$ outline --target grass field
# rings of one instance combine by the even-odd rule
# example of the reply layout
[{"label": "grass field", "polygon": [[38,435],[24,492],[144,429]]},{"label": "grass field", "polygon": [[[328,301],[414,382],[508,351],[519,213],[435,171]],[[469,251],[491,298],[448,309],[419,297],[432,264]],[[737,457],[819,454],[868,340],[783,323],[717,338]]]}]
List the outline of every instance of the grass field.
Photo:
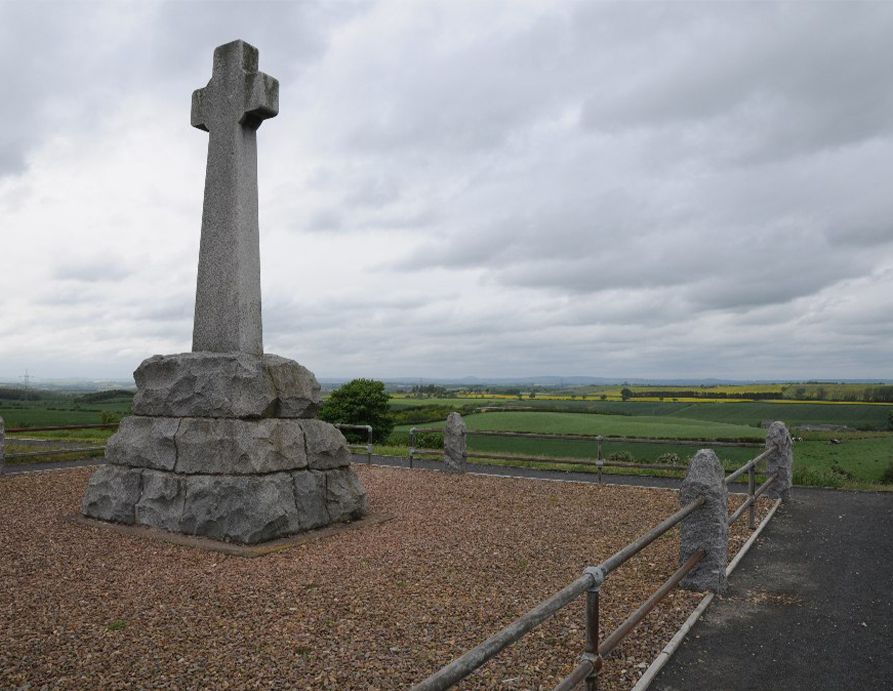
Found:
[{"label": "grass field", "polygon": [[36,427],[62,425],[101,424],[103,413],[129,414],[131,403],[129,398],[83,404],[73,402],[69,397],[36,401],[8,401],[0,400],[0,414],[7,428],[24,427]]},{"label": "grass field", "polygon": [[[685,439],[736,440],[759,441],[765,437],[764,431],[756,428],[739,425],[692,419],[648,416],[630,417],[623,416],[574,413],[517,411],[519,412],[491,412],[465,416],[466,425],[472,430],[491,430],[537,432],[555,434],[580,434],[654,438]],[[409,429],[404,425],[400,429]]]},{"label": "grass field", "polygon": [[425,399],[391,398],[391,407],[397,411],[429,405],[435,405],[459,407],[470,404],[515,409],[531,408],[564,412],[596,413],[603,415],[634,416],[667,416],[758,427],[763,420],[782,420],[790,427],[805,424],[830,424],[847,425],[858,429],[881,430],[893,429],[893,406],[883,404],[768,401],[731,402],[727,401],[686,403],[682,402],[573,400],[549,400],[545,399],[523,400],[455,398]]},{"label": "grass field", "polygon": [[[470,430],[493,430],[674,439],[729,440],[761,441],[764,437],[761,421],[781,419],[792,429],[799,425],[846,425],[862,432],[804,432],[795,447],[795,481],[800,484],[846,487],[892,488],[883,484],[888,468],[893,467],[893,406],[857,403],[747,401],[675,402],[547,399],[539,396],[533,400],[499,397],[421,399],[392,397],[391,409],[411,414],[413,409],[435,406],[453,409],[465,406],[508,408],[509,412],[486,412],[465,416]],[[0,401],[0,414],[7,427],[97,424],[103,421],[103,413],[129,414],[130,397],[83,403],[70,396],[33,401]],[[592,442],[478,437],[470,436],[469,446],[472,451],[591,459],[596,455]],[[603,456],[621,454],[643,462],[657,462],[670,453],[685,461],[698,446],[610,442],[603,443]],[[26,433],[22,435],[101,443],[113,432],[109,430],[84,430],[64,432]],[[752,448],[716,447],[717,455],[730,467],[741,464],[759,451]],[[419,422],[416,427],[435,428],[438,422]],[[403,437],[412,424],[398,426]],[[837,438],[841,443],[832,445],[830,438]],[[8,443],[12,445],[16,435],[9,436]]]},{"label": "grass field", "polygon": [[[631,415],[530,411],[492,412],[465,416],[469,430],[491,430],[680,439],[733,440],[761,440],[765,433],[759,427],[735,424],[743,418],[772,419],[776,416],[761,417],[761,413],[782,409],[795,412],[788,424],[856,424],[865,422],[865,410],[854,406],[856,415],[840,418],[850,411],[850,406],[835,406],[830,409],[838,415],[817,415],[812,411],[829,408],[806,403],[781,405],[758,402],[739,404],[700,403],[693,405],[629,403],[617,404],[641,414]],[[795,446],[795,483],[811,485],[858,488],[888,488],[883,484],[885,473],[893,463],[893,432],[807,432]],[[592,442],[469,436],[469,449],[473,451],[510,453],[533,456],[559,456],[571,458],[594,458],[596,450]],[[668,452],[687,460],[698,446],[614,442],[606,441],[603,446],[604,457],[624,452],[640,462],[659,462]],[[717,456],[729,467],[734,467],[753,457],[759,451],[748,447],[716,447]],[[439,428],[442,424],[427,423],[416,426],[426,428]],[[402,425],[399,429],[405,432],[412,425]]]}]

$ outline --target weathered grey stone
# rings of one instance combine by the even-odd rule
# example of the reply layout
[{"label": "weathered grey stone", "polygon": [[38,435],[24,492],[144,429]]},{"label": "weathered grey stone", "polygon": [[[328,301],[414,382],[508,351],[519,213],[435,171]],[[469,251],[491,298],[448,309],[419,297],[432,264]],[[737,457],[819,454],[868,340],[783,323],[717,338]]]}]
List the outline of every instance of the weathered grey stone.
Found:
[{"label": "weathered grey stone", "polygon": [[292,360],[262,353],[262,339],[257,202],[256,130],[263,120],[278,114],[278,81],[258,71],[258,50],[240,40],[216,48],[211,81],[192,95],[192,125],[210,132],[206,175],[192,353],[147,358],[134,373],[138,389],[133,405],[134,417],[126,419],[109,445],[109,463],[92,476],[81,508],[86,515],[230,541],[253,544],[360,516],[366,509],[366,494],[349,466],[350,454],[343,436],[331,425],[312,419],[320,405],[319,385],[312,373]]},{"label": "weathered grey stone", "polygon": [[343,434],[331,424],[320,420],[301,420],[300,422],[305,434],[308,464],[311,469],[323,470],[350,466],[351,455]]},{"label": "weathered grey stone", "polygon": [[262,353],[262,337],[259,246],[256,131],[263,120],[278,115],[278,81],[258,70],[258,50],[244,41],[235,41],[215,48],[212,76],[206,87],[193,92],[191,124],[210,133],[209,138],[193,336],[193,351]]},{"label": "weathered grey stone", "polygon": [[183,512],[185,497],[185,478],[172,473],[150,470],[145,470],[142,476],[142,492],[135,508],[135,523],[150,526],[173,532],[179,532]]},{"label": "weathered grey stone", "polygon": [[182,418],[176,438],[177,454],[176,472],[187,474],[259,474],[306,468],[308,463],[302,426],[304,421],[274,418],[270,419],[248,420],[201,418]]},{"label": "weathered grey stone", "polygon": [[324,472],[326,491],[326,505],[330,521],[334,523],[357,519],[363,516],[367,511],[367,496],[358,478],[353,470],[349,468],[339,468]]},{"label": "weathered grey stone", "polygon": [[331,521],[326,505],[326,490],[325,473],[317,471],[303,470],[292,473],[296,506],[300,531],[310,530],[328,525]]},{"label": "weathered grey stone", "polygon": [[444,430],[444,471],[448,473],[465,473],[467,458],[467,430],[461,415],[457,412],[451,412],[447,418]]},{"label": "weathered grey stone", "polygon": [[0,472],[3,472],[4,467],[5,463],[5,425],[4,421],[2,417],[0,417]]},{"label": "weathered grey stone", "polygon": [[267,353],[263,358],[265,371],[271,380],[277,397],[276,417],[293,418],[313,418],[318,412],[320,405],[320,386],[313,373],[293,360]]},{"label": "weathered grey stone", "polygon": [[122,420],[117,431],[108,441],[106,448],[106,459],[109,464],[166,470],[174,470],[177,458],[177,451],[175,443],[175,436],[180,425],[180,420],[175,418],[161,418],[129,416]]},{"label": "weathered grey stone", "polygon": [[766,449],[772,449],[773,453],[767,459],[768,473],[778,472],[777,479],[767,488],[764,497],[787,500],[792,483],[793,449],[793,441],[784,423],[780,421],[776,421],[769,426],[765,444]]},{"label": "weathered grey stone", "polygon": [[242,353],[184,353],[173,355],[156,355],[142,362],[133,374],[138,388],[133,403],[133,413],[144,416],[257,418],[262,417],[313,417],[319,409],[320,387],[314,375],[295,361],[273,355],[260,356]]},{"label": "weathered grey stone", "polygon": [[681,523],[680,564],[684,563],[693,553],[702,548],[707,552],[698,565],[681,582],[682,587],[690,590],[722,592],[727,588],[725,571],[728,559],[728,500],[723,467],[713,450],[704,449],[697,452],[692,459],[679,493],[680,502],[683,506],[701,497],[705,499],[704,504],[685,518]]},{"label": "weathered grey stone", "polygon": [[104,465],[97,469],[90,478],[82,503],[82,513],[88,517],[127,524],[134,524],[134,507],[139,498],[141,489],[141,470],[114,465]]},{"label": "weathered grey stone", "polygon": [[202,535],[218,540],[250,544],[262,542],[297,532],[302,528],[296,508],[292,475],[288,473],[277,473],[260,476],[195,475],[186,477],[186,494],[180,528],[183,533]]}]

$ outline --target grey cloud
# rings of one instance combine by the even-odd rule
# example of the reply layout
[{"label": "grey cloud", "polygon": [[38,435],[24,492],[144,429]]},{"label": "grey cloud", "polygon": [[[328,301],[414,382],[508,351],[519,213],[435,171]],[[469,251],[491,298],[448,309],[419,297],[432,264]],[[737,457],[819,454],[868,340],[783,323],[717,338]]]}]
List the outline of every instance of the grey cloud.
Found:
[{"label": "grey cloud", "polygon": [[73,281],[85,283],[116,282],[128,277],[132,271],[121,259],[113,257],[98,257],[74,263],[64,263],[56,267],[53,272],[53,277],[58,280],[67,281]]}]

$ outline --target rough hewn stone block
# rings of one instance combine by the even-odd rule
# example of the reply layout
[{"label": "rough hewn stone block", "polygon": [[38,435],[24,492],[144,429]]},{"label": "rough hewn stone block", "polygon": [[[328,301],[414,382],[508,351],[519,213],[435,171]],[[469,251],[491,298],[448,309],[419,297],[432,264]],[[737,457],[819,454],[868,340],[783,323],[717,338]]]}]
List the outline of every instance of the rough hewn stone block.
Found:
[{"label": "rough hewn stone block", "polygon": [[793,441],[784,423],[780,421],[775,421],[769,426],[765,444],[766,449],[773,449],[772,453],[767,460],[767,473],[777,473],[777,478],[767,489],[763,496],[769,498],[787,500],[792,483],[793,449]]},{"label": "rough hewn stone block", "polygon": [[182,517],[185,497],[185,479],[172,473],[147,470],[142,475],[142,492],[135,508],[135,523],[143,525],[151,526],[174,532],[179,532]]},{"label": "rough hewn stone block", "polygon": [[308,464],[301,421],[289,419],[240,420],[205,418],[183,418],[176,438],[177,454],[176,472],[188,474],[253,474],[277,472],[305,468]]},{"label": "rough hewn stone block", "polygon": [[138,415],[177,417],[218,417],[241,418],[277,417],[312,417],[319,409],[319,385],[312,373],[294,361],[274,355],[256,355],[245,353],[222,353],[196,352],[171,355],[157,355],[144,360],[133,374],[138,388],[133,403],[133,412]]},{"label": "rough hewn stone block", "polygon": [[87,517],[127,524],[134,524],[134,507],[139,498],[141,487],[141,470],[114,465],[104,465],[97,469],[90,478],[82,503],[82,513]]},{"label": "rough hewn stone block", "polygon": [[445,472],[459,474],[466,472],[467,454],[467,429],[461,415],[457,412],[451,412],[447,418],[444,430],[444,455],[443,459]]},{"label": "rough hewn stone block", "polygon": [[704,504],[685,518],[681,523],[680,548],[680,564],[684,563],[696,551],[703,548],[706,554],[695,568],[681,582],[682,587],[690,590],[722,592],[726,589],[726,569],[728,558],[728,499],[724,468],[713,450],[704,449],[697,452],[690,463],[688,471],[679,492],[680,502],[683,506],[701,497],[705,499]]},{"label": "rough hewn stone block", "polygon": [[350,466],[351,455],[343,434],[331,424],[318,420],[303,420],[300,422],[305,434],[308,465],[311,469],[323,470]]},{"label": "rough hewn stone block", "polygon": [[326,504],[330,521],[337,522],[353,520],[359,518],[367,512],[367,496],[358,478],[352,469],[347,467],[325,471],[326,493]]},{"label": "rough hewn stone block", "polygon": [[220,540],[250,544],[258,543],[300,531],[300,523],[296,509],[292,476],[286,472],[261,476],[219,476],[200,475],[186,476],[186,494],[180,528],[183,533],[201,535]]},{"label": "rough hewn stone block", "polygon": [[174,470],[177,458],[177,452],[175,444],[175,436],[180,424],[180,419],[130,416],[122,420],[117,431],[108,441],[106,448],[106,461],[111,464],[166,470]]},{"label": "rough hewn stone block", "polygon": [[331,521],[326,504],[326,489],[325,474],[317,471],[303,470],[292,473],[294,493],[300,531],[310,530],[328,525]]}]

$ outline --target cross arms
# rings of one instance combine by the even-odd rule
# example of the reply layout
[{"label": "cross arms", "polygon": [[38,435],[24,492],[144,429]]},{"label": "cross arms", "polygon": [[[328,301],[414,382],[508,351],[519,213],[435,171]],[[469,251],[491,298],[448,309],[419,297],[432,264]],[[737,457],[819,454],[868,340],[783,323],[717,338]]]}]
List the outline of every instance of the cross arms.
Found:
[{"label": "cross arms", "polygon": [[235,41],[218,48],[215,52],[213,75],[207,86],[194,91],[192,97],[191,126],[210,132],[215,126],[226,126],[237,123],[256,130],[264,119],[275,117],[278,113],[279,89],[278,80],[257,70],[257,49],[242,41]]}]

